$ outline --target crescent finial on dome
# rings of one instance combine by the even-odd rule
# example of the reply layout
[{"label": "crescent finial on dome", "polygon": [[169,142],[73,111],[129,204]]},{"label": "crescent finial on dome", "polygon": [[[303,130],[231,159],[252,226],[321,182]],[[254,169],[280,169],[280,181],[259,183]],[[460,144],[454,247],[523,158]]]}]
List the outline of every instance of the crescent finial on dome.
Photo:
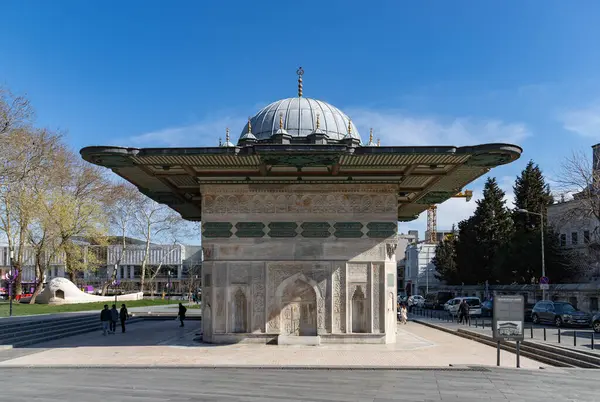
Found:
[{"label": "crescent finial on dome", "polygon": [[297,73],[298,77],[298,97],[302,97],[303,93],[303,82],[302,77],[304,73],[304,71],[302,67],[299,67],[299,68],[296,73]]}]

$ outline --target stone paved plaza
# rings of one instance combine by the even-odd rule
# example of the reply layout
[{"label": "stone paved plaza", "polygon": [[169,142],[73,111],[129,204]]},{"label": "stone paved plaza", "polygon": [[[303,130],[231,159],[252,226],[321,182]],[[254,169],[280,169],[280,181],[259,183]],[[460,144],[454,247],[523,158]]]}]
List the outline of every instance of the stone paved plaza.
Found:
[{"label": "stone paved plaza", "polygon": [[[279,346],[255,344],[212,345],[199,343],[193,340],[200,327],[200,321],[189,321],[184,329],[177,327],[177,321],[164,321],[148,321],[132,324],[126,334],[103,336],[100,331],[36,345],[30,348],[9,350],[0,352],[0,366],[94,366],[98,367],[129,366],[145,367],[149,366],[176,367],[188,366],[285,367],[404,367],[434,367],[495,365],[496,349],[411,322],[404,326],[398,326],[397,342],[393,344],[297,346]],[[502,351],[502,366],[515,367],[515,355]],[[523,357],[521,364],[522,368],[536,369],[544,365]]]},{"label": "stone paved plaza", "polygon": [[444,370],[283,370],[174,368],[170,369],[101,368],[73,369],[0,369],[0,375],[8,386],[2,390],[2,400],[18,400],[56,402],[142,401],[149,402],[206,402],[223,401],[232,402],[281,401],[332,402],[336,401],[377,402],[397,401],[418,402],[450,401],[459,402],[502,401],[506,402],[559,401],[600,401],[597,371],[588,370],[540,370],[494,369],[474,371]]}]

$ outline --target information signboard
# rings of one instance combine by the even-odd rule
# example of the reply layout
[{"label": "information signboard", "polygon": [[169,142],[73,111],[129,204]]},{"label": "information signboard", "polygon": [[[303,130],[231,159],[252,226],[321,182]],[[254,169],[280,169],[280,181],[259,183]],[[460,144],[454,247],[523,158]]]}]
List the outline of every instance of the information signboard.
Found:
[{"label": "information signboard", "polygon": [[521,341],[524,339],[524,297],[521,295],[504,295],[500,296],[496,295],[493,301],[493,339],[496,341],[504,340]]}]

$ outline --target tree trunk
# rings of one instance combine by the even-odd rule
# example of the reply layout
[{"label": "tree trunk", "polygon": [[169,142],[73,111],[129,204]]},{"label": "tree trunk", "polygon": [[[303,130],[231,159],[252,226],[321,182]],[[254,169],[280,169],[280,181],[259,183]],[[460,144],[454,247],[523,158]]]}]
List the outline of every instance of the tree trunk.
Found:
[{"label": "tree trunk", "polygon": [[35,304],[36,299],[37,297],[41,292],[43,288],[43,276],[44,270],[39,262],[39,258],[36,262],[36,278],[37,278],[34,292],[29,302],[29,304]]},{"label": "tree trunk", "polygon": [[147,231],[148,235],[146,238],[145,250],[144,257],[142,263],[141,273],[140,286],[140,290],[143,294],[145,285],[146,268],[149,254],[150,246],[150,235],[149,237],[150,229],[150,225],[148,225]]}]

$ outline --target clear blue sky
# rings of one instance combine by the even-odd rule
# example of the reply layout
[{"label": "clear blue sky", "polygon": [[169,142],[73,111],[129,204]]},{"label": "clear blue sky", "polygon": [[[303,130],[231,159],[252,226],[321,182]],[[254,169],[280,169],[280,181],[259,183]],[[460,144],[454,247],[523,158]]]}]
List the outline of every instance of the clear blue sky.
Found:
[{"label": "clear blue sky", "polygon": [[[139,146],[200,145],[216,144],[229,125],[235,141],[247,117],[274,100],[296,95],[295,69],[304,66],[305,96],[326,100],[351,115],[365,138],[371,125],[384,144],[395,145],[434,143],[449,145],[509,141],[524,147],[523,160],[493,172],[507,190],[528,159],[538,162],[550,177],[558,172],[558,164],[574,150],[592,151],[588,148],[600,140],[600,3],[596,1],[455,1],[311,1],[213,1],[4,1],[1,6],[0,43],[0,83],[30,98],[37,111],[37,124],[65,131],[71,147],[114,144]],[[441,229],[472,211],[473,206],[456,199],[439,208]],[[478,194],[482,184],[480,180],[471,186]],[[412,225],[423,231],[423,220]]]}]

